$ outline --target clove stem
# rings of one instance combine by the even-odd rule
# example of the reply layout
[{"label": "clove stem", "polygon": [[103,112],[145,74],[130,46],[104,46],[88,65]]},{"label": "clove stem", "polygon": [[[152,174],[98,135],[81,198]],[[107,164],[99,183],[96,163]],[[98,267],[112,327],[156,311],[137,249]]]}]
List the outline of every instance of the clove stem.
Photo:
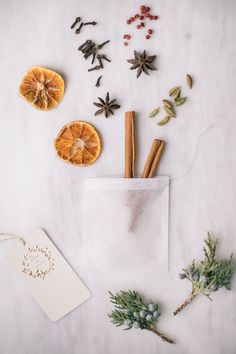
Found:
[{"label": "clove stem", "polygon": [[88,68],[88,72],[91,72],[92,71],[101,69],[102,68],[98,65],[97,65],[93,67],[89,69]]},{"label": "clove stem", "polygon": [[109,40],[106,41],[102,43],[103,44],[98,45],[98,49],[100,49],[105,45],[111,41]]},{"label": "clove stem", "polygon": [[105,56],[107,55],[101,54],[101,58],[102,58],[107,61],[110,62],[112,61]]},{"label": "clove stem", "polygon": [[76,29],[75,33],[78,34],[79,34],[84,24],[82,23],[84,22],[82,22],[79,27],[80,28]]},{"label": "clove stem", "polygon": [[95,59],[97,54],[95,49],[93,52],[93,55],[91,64],[94,64]]},{"label": "clove stem", "polygon": [[93,26],[97,25],[97,22],[93,21],[91,22],[85,22],[84,25],[93,25]]},{"label": "clove stem", "polygon": [[92,42],[91,40],[86,40],[78,49],[78,50],[82,50],[83,48],[89,44],[93,43]]},{"label": "clove stem", "polygon": [[72,25],[71,24],[71,29],[73,29],[77,23],[81,21],[81,18],[80,17],[76,17],[76,18]]},{"label": "clove stem", "polygon": [[99,76],[96,82],[95,87],[100,87],[100,83],[102,76],[103,75]]},{"label": "clove stem", "polygon": [[101,55],[97,55],[97,59],[101,68],[103,68],[102,56]]}]

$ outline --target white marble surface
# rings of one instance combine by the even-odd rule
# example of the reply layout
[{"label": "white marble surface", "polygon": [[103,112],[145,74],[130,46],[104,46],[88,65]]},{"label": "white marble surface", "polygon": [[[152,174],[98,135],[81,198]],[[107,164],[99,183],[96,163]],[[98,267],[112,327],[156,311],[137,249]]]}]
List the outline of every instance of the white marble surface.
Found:
[{"label": "white marble surface", "polygon": [[[78,354],[172,353],[179,354],[234,354],[236,350],[236,279],[231,292],[222,290],[215,294],[213,304],[201,296],[176,319],[171,313],[190,291],[189,284],[178,279],[178,272],[193,258],[200,259],[203,238],[208,229],[221,238],[221,256],[236,250],[235,195],[236,166],[235,159],[235,136],[236,130],[235,111],[236,1],[211,0],[147,1],[161,17],[154,25],[155,35],[151,41],[145,41],[135,30],[136,37],[127,49],[122,46],[122,36],[127,30],[125,19],[141,2],[133,0],[78,0],[58,1],[2,0],[0,4],[1,82],[0,107],[0,230],[25,235],[38,227],[44,228],[93,293],[89,301],[57,323],[51,323],[29,296],[17,276],[11,273],[4,260],[4,253],[9,244],[1,244],[0,273],[0,354]],[[188,165],[199,131],[215,122],[215,127],[203,135],[192,168],[183,178],[172,182],[170,192],[170,218],[169,273],[150,272],[149,276],[119,277],[115,274],[97,274],[91,269],[89,261],[81,258],[83,247],[82,227],[83,193],[83,180],[85,176],[123,175],[123,112],[134,109],[138,114],[138,137],[139,145],[137,171],[140,172],[152,139],[159,136],[168,142],[158,173],[164,175],[178,174]],[[166,344],[149,332],[123,332],[110,324],[106,316],[111,307],[107,298],[107,289],[115,291],[129,287],[138,290],[162,304],[163,308],[159,329],[176,339],[177,344],[173,346]],[[93,166],[81,169],[70,166],[58,159],[53,150],[53,139],[64,124],[77,119],[86,120],[95,124],[103,137],[103,153]],[[58,108],[50,112],[38,112],[17,97],[17,89],[24,70],[33,65],[40,65],[60,71],[66,80],[65,96]],[[196,79],[193,91],[184,90],[189,98],[185,106],[179,109],[178,119],[159,129],[147,114],[158,104],[169,88],[177,84],[184,85],[184,78],[187,71]],[[106,66],[101,89],[93,88],[97,73],[87,74],[88,64],[77,51],[79,44],[89,37],[97,41],[112,39],[105,52],[112,58],[112,63]],[[145,49],[158,54],[158,71],[149,77],[141,77],[137,82],[134,72],[129,71],[126,61],[134,49]],[[107,90],[120,101],[122,107],[112,119],[93,118],[94,108],[92,103],[98,95],[104,95]],[[75,36],[69,27],[76,15],[99,22],[98,27],[85,30],[80,36]]]}]

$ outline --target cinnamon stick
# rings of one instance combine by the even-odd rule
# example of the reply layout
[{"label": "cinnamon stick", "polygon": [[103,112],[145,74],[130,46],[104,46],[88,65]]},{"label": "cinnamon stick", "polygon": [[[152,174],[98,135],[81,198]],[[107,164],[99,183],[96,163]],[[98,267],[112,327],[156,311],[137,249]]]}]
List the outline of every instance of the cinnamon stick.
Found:
[{"label": "cinnamon stick", "polygon": [[125,112],[125,162],[124,177],[127,178],[133,178],[134,176],[135,155],[135,140],[134,135],[135,137],[134,129],[135,111]]},{"label": "cinnamon stick", "polygon": [[165,145],[164,141],[159,140],[154,138],[151,149],[148,156],[147,160],[145,164],[143,172],[141,176],[141,178],[152,178],[154,175],[161,156]]}]

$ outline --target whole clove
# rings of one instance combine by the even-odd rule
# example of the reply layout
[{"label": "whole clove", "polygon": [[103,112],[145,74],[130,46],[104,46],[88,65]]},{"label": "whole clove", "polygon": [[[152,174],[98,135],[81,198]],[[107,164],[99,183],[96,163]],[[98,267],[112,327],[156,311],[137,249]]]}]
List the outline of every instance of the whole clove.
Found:
[{"label": "whole clove", "polygon": [[97,57],[100,67],[103,68],[104,66],[103,67],[102,57],[99,53],[97,56]]},{"label": "whole clove", "polygon": [[79,29],[76,29],[75,33],[78,34],[79,34],[84,24],[83,21],[78,28]]},{"label": "whole clove", "polygon": [[88,71],[98,70],[99,69],[103,69],[104,67],[103,59],[104,60],[108,62],[112,62],[111,61],[105,54],[101,53],[99,53],[99,51],[103,46],[109,42],[111,41],[109,40],[108,40],[104,42],[99,45],[97,45],[94,41],[90,40],[87,40],[77,49],[82,52],[85,59],[88,59],[91,55],[92,57],[91,64],[95,64],[95,60],[97,60],[97,65],[89,69]]},{"label": "whole clove", "polygon": [[84,56],[85,60],[86,59],[90,56],[96,51],[94,49],[95,45],[96,44],[91,44],[84,52],[83,50]]},{"label": "whole clove", "polygon": [[103,75],[99,76],[96,82],[95,87],[100,87],[100,83],[102,76]]},{"label": "whole clove", "polygon": [[93,51],[93,55],[92,59],[91,64],[95,64],[94,63],[96,57],[96,53],[97,55],[96,51]]},{"label": "whole clove", "polygon": [[93,26],[97,25],[97,22],[93,21],[91,22],[85,22],[84,25],[93,25]]},{"label": "whole clove", "polygon": [[83,54],[87,53],[87,52],[92,50],[95,46],[95,43],[91,42],[91,44],[88,44],[81,50]]},{"label": "whole clove", "polygon": [[97,65],[93,67],[89,69],[88,68],[88,72],[91,72],[92,71],[101,69],[100,65]]},{"label": "whole clove", "polygon": [[98,46],[97,48],[100,49],[105,45],[111,41],[109,40],[106,41],[99,45]]},{"label": "whole clove", "polygon": [[109,62],[110,62],[112,61],[105,56],[107,55],[101,54],[100,53],[100,57],[105,60]]},{"label": "whole clove", "polygon": [[77,24],[78,23],[82,20],[81,19],[80,17],[76,17],[76,18],[72,25],[71,24],[71,29],[73,29]]},{"label": "whole clove", "polygon": [[77,49],[80,51],[87,45],[92,43],[92,41],[91,40],[87,40]]}]

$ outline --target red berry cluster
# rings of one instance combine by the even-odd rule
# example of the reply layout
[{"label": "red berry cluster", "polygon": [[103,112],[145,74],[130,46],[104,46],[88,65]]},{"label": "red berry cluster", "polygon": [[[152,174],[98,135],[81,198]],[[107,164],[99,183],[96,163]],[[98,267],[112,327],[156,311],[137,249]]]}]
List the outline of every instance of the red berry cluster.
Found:
[{"label": "red berry cluster", "polygon": [[[126,34],[122,37],[126,40],[129,40],[131,39],[131,36],[128,34]],[[128,44],[128,42],[126,41],[125,40],[124,45],[127,46]]]},{"label": "red berry cluster", "polygon": [[[133,16],[132,16],[126,21],[128,25],[132,24],[134,21],[138,20],[140,21],[136,26],[137,29],[141,29],[141,28],[145,27],[145,23],[143,21],[147,20],[145,19],[154,20],[158,20],[159,17],[157,15],[153,15],[149,12],[151,11],[150,7],[142,5],[139,9],[139,13],[138,13]],[[145,37],[146,39],[150,39],[153,32],[153,30],[149,28]],[[132,37],[130,35],[126,34],[125,34],[123,38],[128,40]],[[124,45],[127,46],[128,44],[127,40],[126,42],[125,40]]]}]

